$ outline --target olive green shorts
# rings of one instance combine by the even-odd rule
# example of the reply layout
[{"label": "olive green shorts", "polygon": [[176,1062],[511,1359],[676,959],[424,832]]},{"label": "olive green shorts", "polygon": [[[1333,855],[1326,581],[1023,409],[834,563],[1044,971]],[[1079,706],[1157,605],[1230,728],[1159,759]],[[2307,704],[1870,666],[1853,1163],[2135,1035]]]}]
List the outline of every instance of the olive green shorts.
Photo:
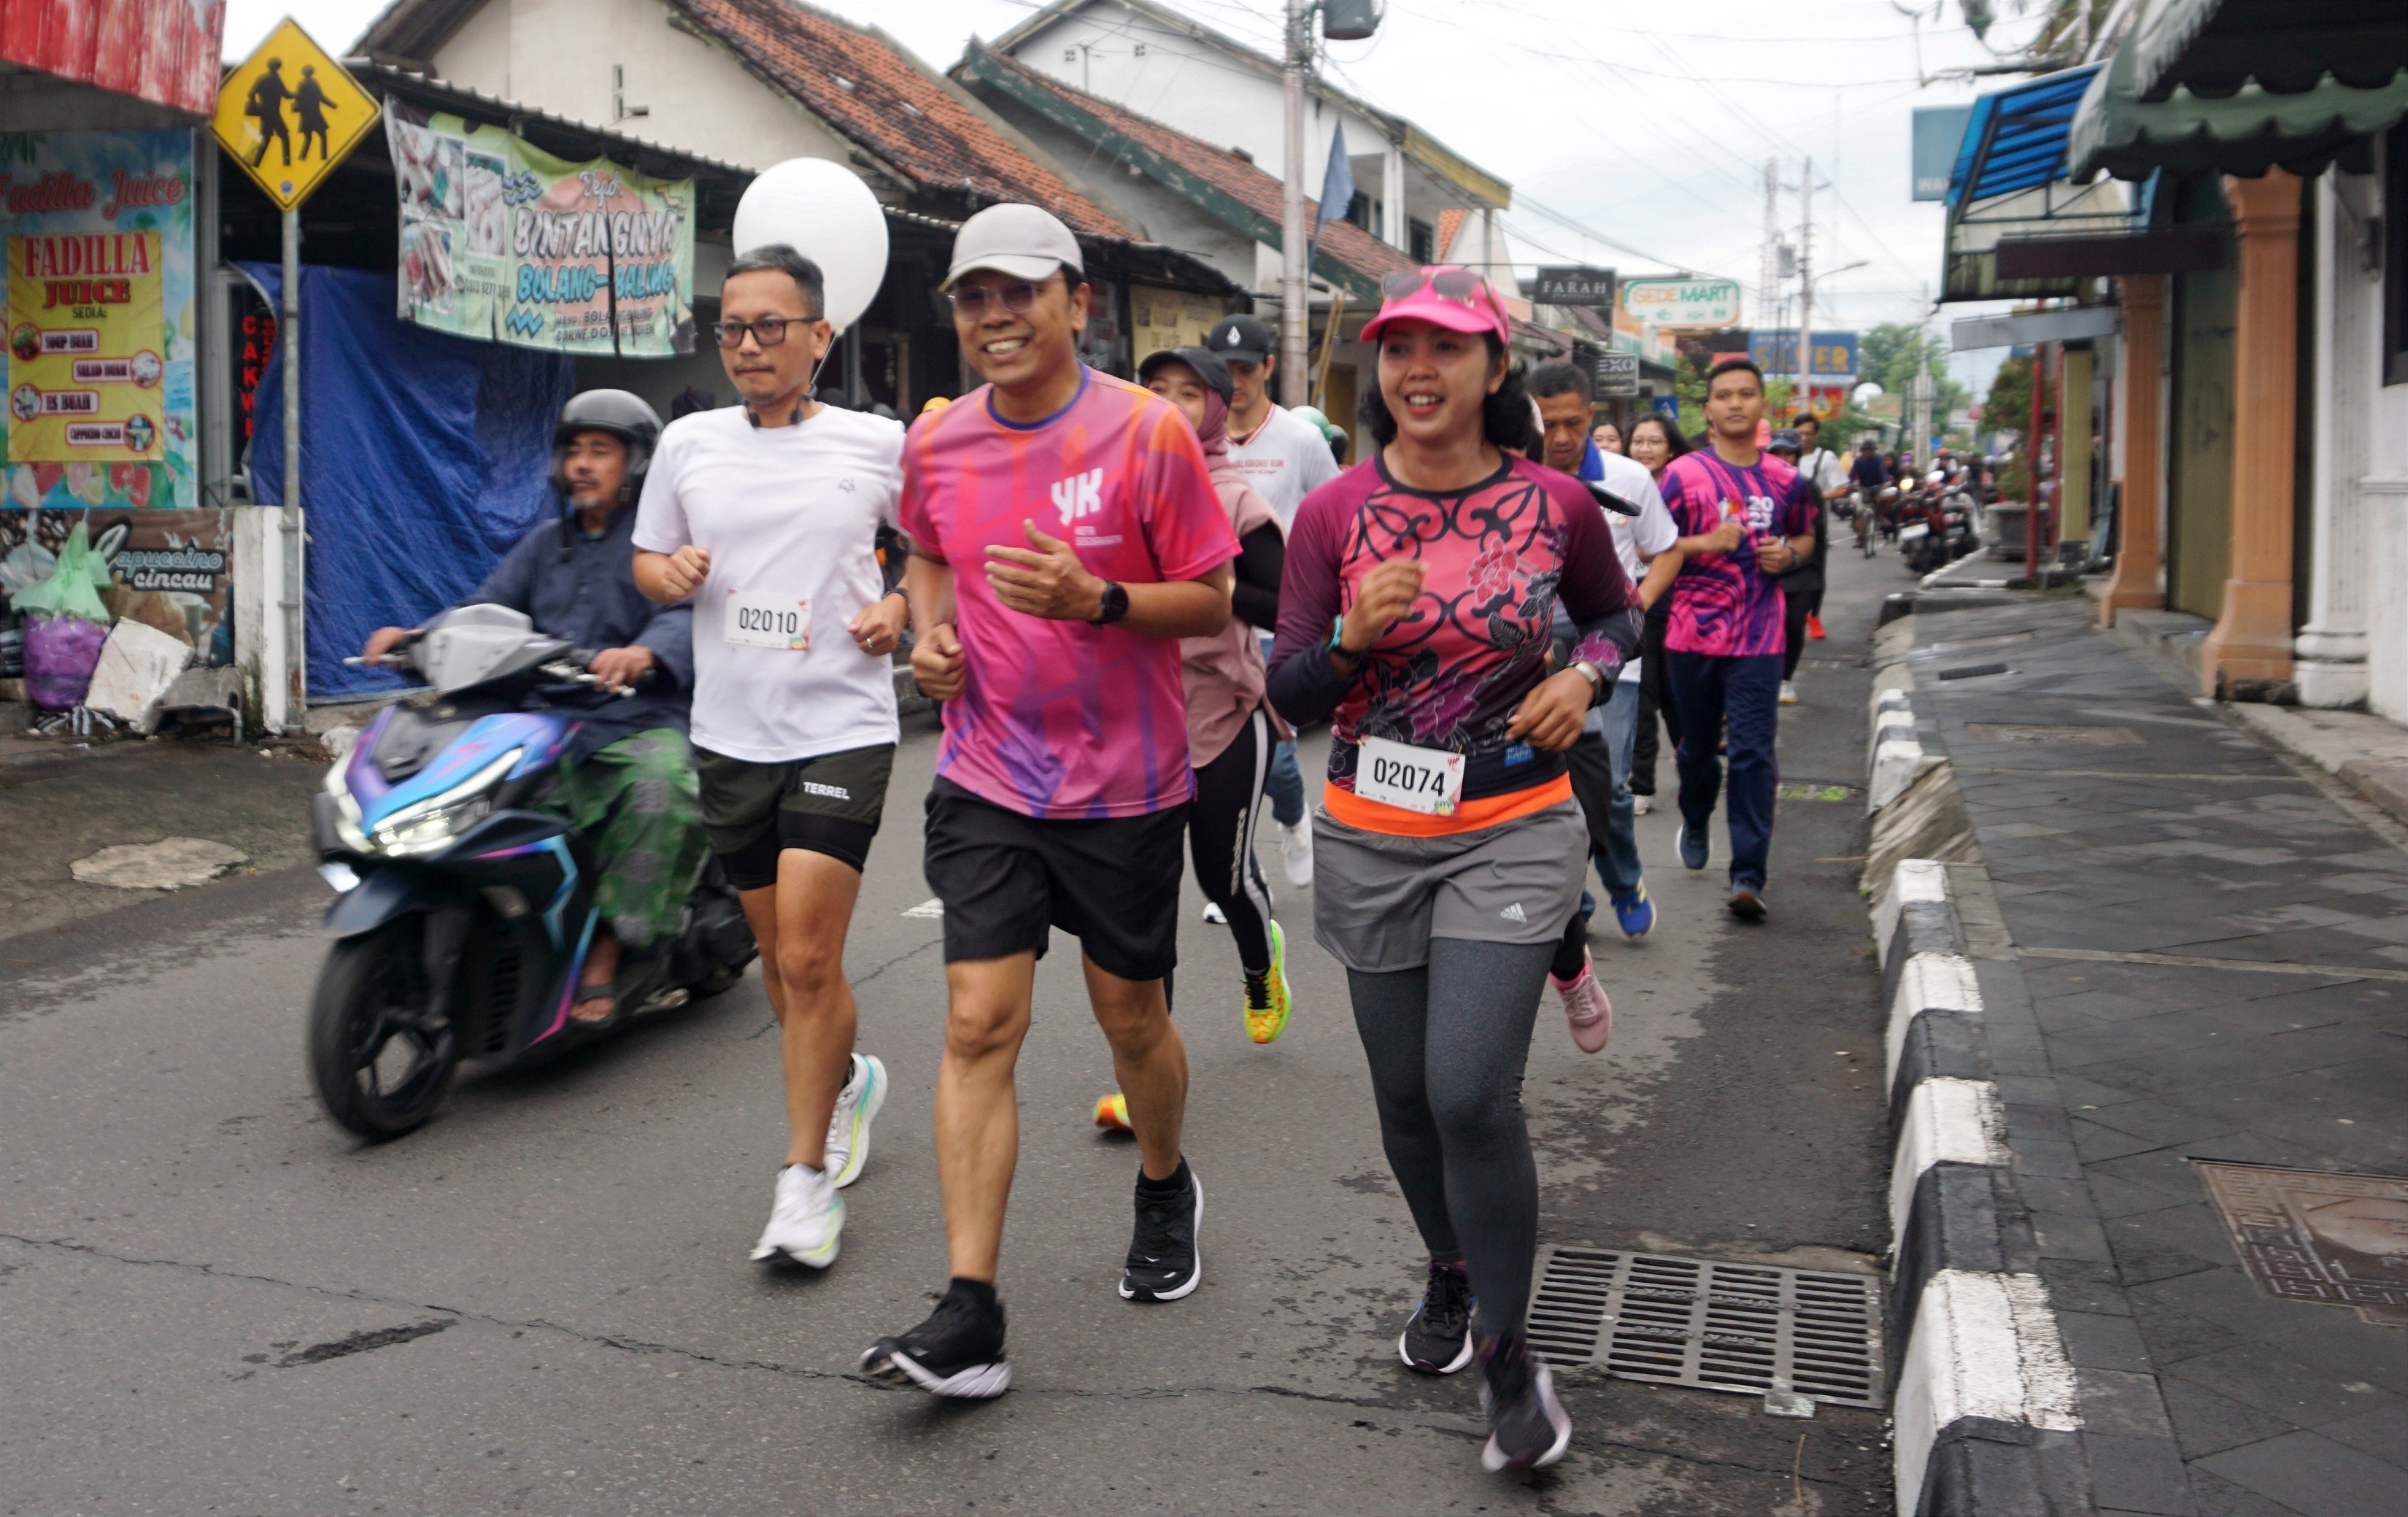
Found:
[{"label": "olive green shorts", "polygon": [[775,883],[778,853],[789,849],[824,853],[862,870],[881,820],[896,746],[882,744],[793,761],[759,763],[729,757],[696,746],[692,752],[700,783],[700,818],[712,848],[738,891],[759,889]]}]

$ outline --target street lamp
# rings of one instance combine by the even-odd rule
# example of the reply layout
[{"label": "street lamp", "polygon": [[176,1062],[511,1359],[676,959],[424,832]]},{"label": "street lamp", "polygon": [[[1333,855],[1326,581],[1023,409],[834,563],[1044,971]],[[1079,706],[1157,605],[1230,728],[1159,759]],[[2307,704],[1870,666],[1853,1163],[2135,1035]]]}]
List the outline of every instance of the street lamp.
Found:
[{"label": "street lamp", "polygon": [[1800,308],[1798,345],[1798,413],[1801,418],[1812,413],[1811,395],[1811,324],[1813,286],[1817,279],[1828,279],[1869,265],[1869,260],[1861,259],[1816,276],[1801,265],[1800,276]]},{"label": "street lamp", "polygon": [[[1308,402],[1309,256],[1304,222],[1304,97],[1312,48],[1312,17],[1318,10],[1327,38],[1354,41],[1373,36],[1385,7],[1380,0],[1287,0],[1283,80],[1284,175],[1282,225],[1282,313],[1279,369],[1282,403],[1294,408]],[[1333,215],[1332,208],[1322,207],[1323,217]],[[1333,214],[1342,217],[1346,208],[1340,206]]]}]

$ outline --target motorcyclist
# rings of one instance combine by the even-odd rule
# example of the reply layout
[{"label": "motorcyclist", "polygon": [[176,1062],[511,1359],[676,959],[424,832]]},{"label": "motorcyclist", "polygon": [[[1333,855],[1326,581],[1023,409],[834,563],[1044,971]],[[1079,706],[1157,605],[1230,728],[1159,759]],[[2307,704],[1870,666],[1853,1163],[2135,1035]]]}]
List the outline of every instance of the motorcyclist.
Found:
[{"label": "motorcyclist", "polygon": [[1850,481],[1856,494],[1857,508],[1856,514],[1856,537],[1860,547],[1874,528],[1874,508],[1882,491],[1889,482],[1889,476],[1871,436],[1868,436],[1859,441],[1857,454],[1850,469]]},{"label": "motorcyclist", "polygon": [[[544,804],[580,827],[595,855],[599,923],[583,966],[572,1019],[588,1023],[608,1022],[619,1012],[613,987],[624,949],[638,952],[674,937],[705,850],[687,732],[693,677],[691,607],[658,608],[638,593],[632,571],[634,507],[662,424],[650,405],[628,392],[605,389],[580,393],[564,407],[553,433],[553,487],[563,504],[559,517],[535,525],[461,604],[501,605],[530,616],[538,633],[596,651],[588,667],[598,684],[553,701],[583,711]],[[410,635],[410,629],[388,626],[369,637],[364,653],[375,663]]]}]

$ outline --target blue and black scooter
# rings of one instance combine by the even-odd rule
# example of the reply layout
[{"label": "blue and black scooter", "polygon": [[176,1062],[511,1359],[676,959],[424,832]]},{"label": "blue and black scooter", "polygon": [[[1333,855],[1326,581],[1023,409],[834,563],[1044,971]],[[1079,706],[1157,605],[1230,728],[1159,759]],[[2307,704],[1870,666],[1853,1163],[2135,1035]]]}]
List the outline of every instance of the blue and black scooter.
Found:
[{"label": "blue and black scooter", "polygon": [[635,1017],[665,1011],[733,986],[758,952],[735,894],[714,859],[705,865],[676,937],[624,957],[613,987],[624,1012],[597,1027],[572,1021],[567,1012],[597,926],[595,866],[585,839],[566,819],[530,808],[548,782],[579,723],[577,711],[549,708],[545,696],[591,685],[587,651],[535,633],[527,616],[503,607],[478,605],[454,608],[412,636],[388,661],[418,673],[433,692],[383,708],[330,772],[311,811],[322,872],[339,892],[324,921],[335,940],[319,978],[308,1020],[308,1062],[320,1098],[338,1124],[373,1141],[407,1135],[435,1115],[463,1058],[493,1069],[526,1063],[603,1037]]}]

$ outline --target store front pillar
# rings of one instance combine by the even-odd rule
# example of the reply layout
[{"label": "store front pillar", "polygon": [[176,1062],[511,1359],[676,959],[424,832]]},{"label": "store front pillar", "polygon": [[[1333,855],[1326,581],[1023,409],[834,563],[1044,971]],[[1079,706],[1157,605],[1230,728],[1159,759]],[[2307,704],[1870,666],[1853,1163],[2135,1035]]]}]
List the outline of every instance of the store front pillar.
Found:
[{"label": "store front pillar", "polygon": [[2346,204],[2338,172],[2326,174],[2313,189],[2315,224],[2311,237],[2314,348],[2307,407],[2311,465],[2307,620],[2295,640],[2295,677],[2301,705],[2344,708],[2366,700],[2369,688],[2369,583],[2385,563],[2371,548],[2373,524],[2360,480],[2370,473],[2369,425],[2377,374],[2373,345],[2382,326],[2380,279],[2370,272],[2364,214],[2353,208],[2372,202],[2372,181],[2360,180],[2349,188]]},{"label": "store front pillar", "polygon": [[2118,545],[2113,574],[2100,607],[2100,625],[2110,626],[2121,608],[2153,608],[2164,606],[2162,527],[2164,468],[2163,448],[2166,279],[2162,275],[2128,276],[2120,280],[2123,324],[2118,409],[2121,430]]},{"label": "store front pillar", "polygon": [[2292,578],[2298,237],[2300,195],[2299,179],[2278,168],[2257,179],[2228,178],[2225,182],[2233,219],[2239,276],[2233,372],[2234,394],[2230,488],[2230,550],[2220,615],[2203,648],[2200,673],[2205,694],[2227,694],[2248,682],[2288,680],[2292,676]]}]

